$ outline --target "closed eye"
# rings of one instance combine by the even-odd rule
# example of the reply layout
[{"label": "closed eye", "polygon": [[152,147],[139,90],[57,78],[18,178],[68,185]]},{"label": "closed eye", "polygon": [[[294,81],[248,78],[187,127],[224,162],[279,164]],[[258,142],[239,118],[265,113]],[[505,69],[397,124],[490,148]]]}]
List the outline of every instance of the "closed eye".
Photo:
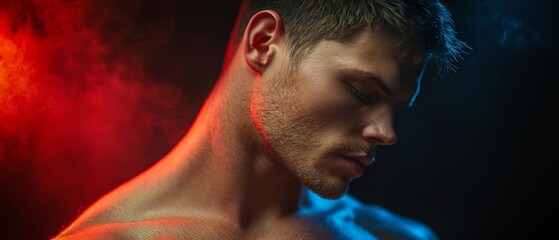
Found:
[{"label": "closed eye", "polygon": [[353,93],[356,97],[357,99],[363,103],[368,103],[370,102],[372,98],[372,94],[364,94],[351,84],[348,84],[350,87]]},{"label": "closed eye", "polygon": [[[361,92],[358,88],[349,83],[347,83],[351,89],[351,90],[354,95],[361,103],[366,104],[370,104],[373,99],[374,98],[373,93],[365,94]],[[397,101],[394,103],[396,111],[404,109],[408,110],[412,107],[410,103],[406,101]]]}]

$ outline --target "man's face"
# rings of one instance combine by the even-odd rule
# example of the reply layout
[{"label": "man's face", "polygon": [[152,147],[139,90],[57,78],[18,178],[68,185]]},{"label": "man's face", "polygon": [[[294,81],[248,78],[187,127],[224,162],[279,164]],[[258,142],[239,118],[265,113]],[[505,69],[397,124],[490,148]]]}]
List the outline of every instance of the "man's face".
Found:
[{"label": "man's face", "polygon": [[362,175],[366,167],[371,164],[377,146],[394,144],[396,140],[393,124],[393,118],[396,111],[410,100],[416,93],[417,83],[413,77],[404,78],[394,47],[394,39],[380,28],[374,32],[368,29],[358,33],[350,42],[321,41],[293,72],[286,71],[289,61],[284,61],[262,74],[252,94],[250,108],[253,121],[275,158],[279,161],[301,182],[321,196],[328,198],[338,198],[346,192],[350,181]]}]

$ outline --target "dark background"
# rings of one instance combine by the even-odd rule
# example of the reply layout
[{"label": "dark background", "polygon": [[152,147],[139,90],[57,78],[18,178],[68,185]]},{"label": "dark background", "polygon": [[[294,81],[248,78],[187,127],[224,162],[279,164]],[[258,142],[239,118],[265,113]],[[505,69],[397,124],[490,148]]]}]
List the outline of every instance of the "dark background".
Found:
[{"label": "dark background", "polygon": [[[399,114],[396,123],[398,142],[395,146],[379,150],[377,160],[364,176],[351,184],[350,193],[366,203],[380,205],[396,213],[416,219],[432,227],[442,239],[506,239],[522,237],[537,239],[552,231],[556,222],[550,205],[556,203],[552,164],[557,158],[550,149],[555,145],[557,114],[553,102],[557,88],[555,73],[557,66],[557,4],[552,1],[504,1],[475,0],[471,1],[445,1],[454,15],[458,36],[471,47],[458,64],[458,69],[440,84],[426,79],[414,108]],[[5,150],[0,152],[0,215],[0,239],[44,239],[54,235],[83,209],[103,194],[151,165],[167,152],[186,130],[218,75],[229,34],[240,0],[221,3],[202,1],[195,4],[172,1],[139,1],[98,1],[91,9],[91,19],[105,18],[106,22],[98,29],[99,39],[113,48],[108,59],[120,56],[141,56],[140,64],[146,77],[142,81],[180,91],[170,109],[156,105],[147,111],[150,117],[168,120],[145,125],[154,129],[133,137],[150,139],[132,146],[131,151],[142,152],[139,159],[116,158],[105,164],[106,168],[93,168],[72,155],[63,162],[64,155],[59,155],[49,168],[36,167],[41,158],[27,153],[37,149],[25,150],[25,138],[1,138]],[[126,138],[126,134],[115,133],[113,139]],[[60,176],[46,185],[44,179]]]}]

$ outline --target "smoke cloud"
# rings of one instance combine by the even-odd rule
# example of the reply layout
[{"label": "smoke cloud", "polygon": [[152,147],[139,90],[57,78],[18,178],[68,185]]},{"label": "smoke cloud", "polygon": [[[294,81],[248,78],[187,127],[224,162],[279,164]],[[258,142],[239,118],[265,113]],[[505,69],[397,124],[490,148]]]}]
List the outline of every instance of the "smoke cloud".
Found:
[{"label": "smoke cloud", "polygon": [[[504,47],[529,47],[543,42],[542,36],[536,29],[526,22],[526,20],[521,18],[526,16],[524,9],[528,9],[533,2],[523,0],[507,1],[482,0],[478,3],[468,3],[476,6],[473,12],[478,14],[471,20],[472,24],[483,32],[479,34],[489,35],[493,37],[489,38],[495,40],[494,44]],[[480,39],[487,39],[487,36],[480,36]],[[484,45],[489,44],[485,41]]]},{"label": "smoke cloud", "polygon": [[[168,5],[134,1],[103,1],[75,0],[71,1],[53,0],[3,0],[0,4],[0,190],[0,209],[6,220],[1,229],[4,237],[14,236],[43,239],[46,231],[53,234],[77,214],[72,209],[89,204],[103,193],[148,167],[168,151],[186,130],[187,122],[193,119],[195,106],[186,104],[184,95],[168,75],[158,78],[154,58],[169,42],[169,36],[176,27],[173,14]],[[145,15],[148,10],[159,10],[156,15]],[[36,229],[34,236],[28,229]]]}]

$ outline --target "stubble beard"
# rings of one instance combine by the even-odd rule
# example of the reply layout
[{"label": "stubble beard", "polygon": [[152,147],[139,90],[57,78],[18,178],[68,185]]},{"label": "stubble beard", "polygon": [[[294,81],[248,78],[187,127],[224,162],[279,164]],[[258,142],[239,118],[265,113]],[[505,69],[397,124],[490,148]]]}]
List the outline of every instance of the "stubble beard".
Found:
[{"label": "stubble beard", "polygon": [[319,131],[320,127],[325,125],[326,120],[322,117],[309,114],[299,105],[299,98],[296,81],[301,79],[293,79],[293,74],[285,72],[280,72],[271,79],[273,86],[261,88],[257,98],[257,104],[252,103],[256,99],[251,98],[251,112],[253,113],[254,121],[275,160],[288,170],[294,178],[323,198],[336,199],[344,195],[347,191],[350,179],[342,176],[334,176],[324,167],[328,165],[325,158],[332,147],[326,146],[320,139]]}]

